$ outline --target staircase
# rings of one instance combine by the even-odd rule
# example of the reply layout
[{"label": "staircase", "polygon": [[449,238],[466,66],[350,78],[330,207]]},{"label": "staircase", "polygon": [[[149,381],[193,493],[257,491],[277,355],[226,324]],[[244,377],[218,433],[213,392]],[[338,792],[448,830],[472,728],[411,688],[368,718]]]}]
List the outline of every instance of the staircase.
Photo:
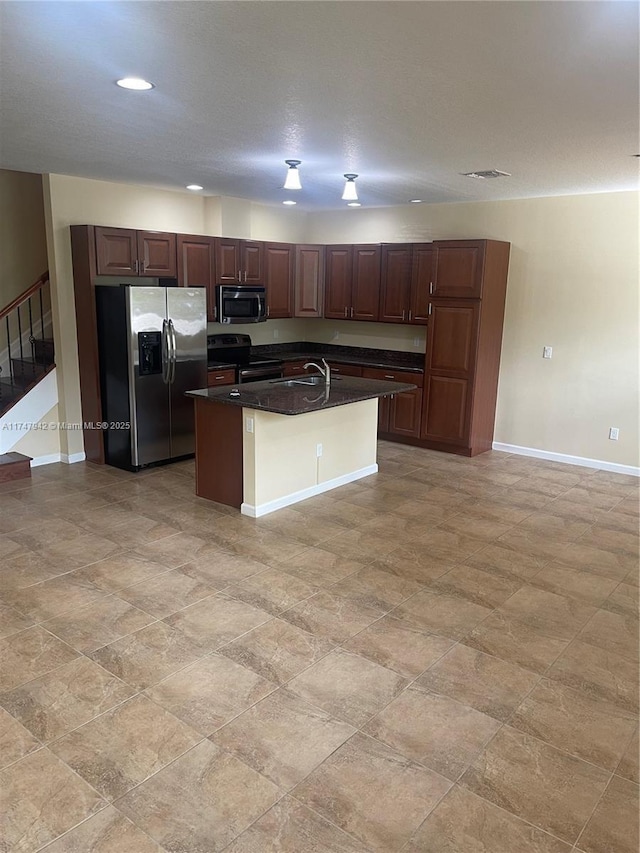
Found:
[{"label": "staircase", "polygon": [[0,418],[5,414],[55,366],[51,321],[51,306],[49,277],[47,271],[26,291],[0,311]]}]

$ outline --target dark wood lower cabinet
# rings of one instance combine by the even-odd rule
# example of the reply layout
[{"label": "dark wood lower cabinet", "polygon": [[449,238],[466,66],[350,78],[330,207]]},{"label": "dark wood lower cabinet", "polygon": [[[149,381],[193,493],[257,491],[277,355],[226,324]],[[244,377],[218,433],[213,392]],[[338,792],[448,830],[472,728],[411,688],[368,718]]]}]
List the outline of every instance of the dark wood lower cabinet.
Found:
[{"label": "dark wood lower cabinet", "polygon": [[395,394],[385,398],[379,398],[378,421],[378,431],[384,437],[403,436],[415,438],[419,438],[422,406],[422,391],[423,375],[406,371],[399,371],[374,368],[364,368],[362,374],[364,378],[387,380],[410,383],[418,385],[416,389]]},{"label": "dark wood lower cabinet", "polygon": [[433,441],[457,444],[462,444],[467,440],[469,432],[469,383],[467,379],[428,374],[425,381],[424,402],[424,413],[422,431],[422,436]]}]

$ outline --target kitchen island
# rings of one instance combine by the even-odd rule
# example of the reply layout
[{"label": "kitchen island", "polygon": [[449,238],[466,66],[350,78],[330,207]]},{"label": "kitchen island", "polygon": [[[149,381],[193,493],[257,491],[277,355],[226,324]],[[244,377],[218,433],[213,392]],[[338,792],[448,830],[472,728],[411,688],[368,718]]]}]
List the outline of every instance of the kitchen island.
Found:
[{"label": "kitchen island", "polygon": [[293,379],[275,380],[187,392],[195,401],[196,458],[196,492],[199,496],[240,509],[243,514],[257,517],[377,472],[376,452],[378,398],[414,389],[411,384],[352,377],[334,377],[328,386],[321,376],[303,376]]}]

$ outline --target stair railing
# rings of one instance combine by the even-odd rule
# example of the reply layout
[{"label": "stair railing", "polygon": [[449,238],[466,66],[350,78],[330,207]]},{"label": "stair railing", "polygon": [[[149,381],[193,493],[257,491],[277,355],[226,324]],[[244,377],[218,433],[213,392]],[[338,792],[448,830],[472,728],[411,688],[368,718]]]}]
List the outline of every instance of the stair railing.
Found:
[{"label": "stair railing", "polygon": [[[14,360],[22,361],[25,357],[25,351],[29,347],[31,351],[29,354],[35,365],[39,360],[37,353],[39,348],[44,351],[47,335],[51,336],[51,303],[49,275],[47,271],[41,275],[37,281],[0,311],[0,413],[3,408],[3,385],[5,389],[5,401],[7,397],[6,381],[12,390],[18,386],[23,394],[30,382],[25,381],[24,370],[22,375],[18,377],[14,366]],[[32,377],[27,376],[26,380],[39,378],[34,368]],[[41,362],[45,368],[42,372],[46,372],[46,359]],[[16,396],[15,390],[12,396]]]}]

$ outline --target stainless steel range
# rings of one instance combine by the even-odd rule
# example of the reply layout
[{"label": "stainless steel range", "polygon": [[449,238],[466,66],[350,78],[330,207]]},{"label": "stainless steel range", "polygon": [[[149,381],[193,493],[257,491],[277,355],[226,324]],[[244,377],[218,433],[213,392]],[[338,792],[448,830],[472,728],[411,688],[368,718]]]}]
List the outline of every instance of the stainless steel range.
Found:
[{"label": "stainless steel range", "polygon": [[249,335],[243,334],[223,334],[208,335],[207,342],[209,368],[233,365],[236,369],[236,382],[243,383],[279,378],[283,376],[283,366],[281,360],[252,357],[250,353],[251,345],[251,339]]}]

